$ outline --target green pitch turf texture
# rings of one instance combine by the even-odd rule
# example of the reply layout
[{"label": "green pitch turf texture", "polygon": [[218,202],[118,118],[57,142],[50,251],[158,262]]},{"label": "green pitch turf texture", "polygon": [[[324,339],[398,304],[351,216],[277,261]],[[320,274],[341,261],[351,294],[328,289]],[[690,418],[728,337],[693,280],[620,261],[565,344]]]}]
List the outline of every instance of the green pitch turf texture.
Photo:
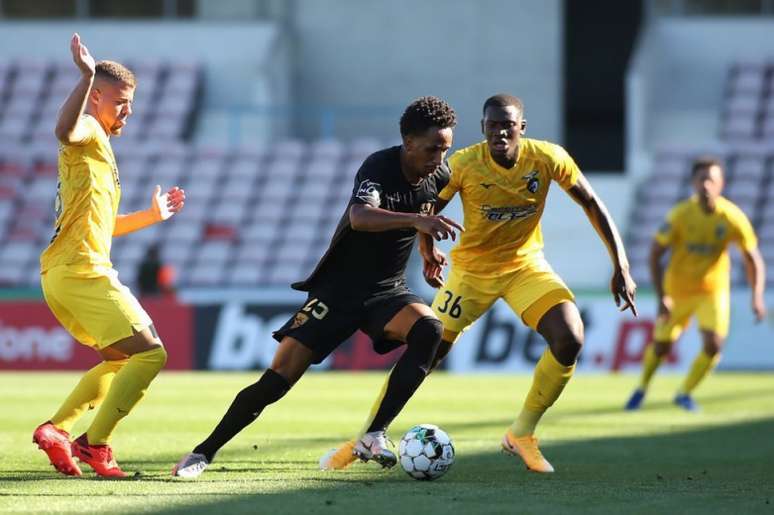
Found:
[{"label": "green pitch turf texture", "polygon": [[[684,413],[669,403],[680,376],[657,376],[643,410],[633,414],[620,410],[635,381],[635,376],[576,376],[538,430],[543,450],[558,472],[549,476],[527,472],[519,460],[499,453],[499,442],[529,387],[530,376],[436,374],[427,381],[393,425],[390,436],[397,441],[405,430],[415,423],[437,423],[453,437],[458,457],[449,474],[434,482],[414,481],[398,467],[384,471],[374,464],[357,464],[341,472],[320,472],[317,467],[318,457],[358,429],[384,377],[382,373],[310,373],[279,403],[267,409],[261,418],[225,447],[202,477],[193,481],[170,478],[171,466],[213,428],[238,390],[257,379],[259,373],[164,373],[152,386],[147,397],[118,428],[113,443],[119,463],[136,478],[122,481],[97,479],[87,465],[82,479],[59,476],[30,441],[33,428],[49,416],[79,377],[70,373],[1,373],[2,422],[0,426],[0,513],[212,513],[389,514],[484,513],[601,513],[720,514],[774,513],[774,374],[717,373],[704,383],[696,396],[703,409],[699,414]],[[75,426],[76,435],[85,429],[87,419]]]}]

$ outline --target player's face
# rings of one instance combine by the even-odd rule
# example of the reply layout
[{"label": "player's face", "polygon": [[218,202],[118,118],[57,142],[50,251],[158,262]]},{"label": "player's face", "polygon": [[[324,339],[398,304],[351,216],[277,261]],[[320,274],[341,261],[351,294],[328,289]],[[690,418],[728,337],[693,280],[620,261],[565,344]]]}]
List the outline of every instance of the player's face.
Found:
[{"label": "player's face", "polygon": [[696,171],[692,181],[694,189],[698,196],[705,204],[713,202],[722,192],[724,185],[724,181],[722,169],[719,166],[713,165]]},{"label": "player's face", "polygon": [[432,174],[440,167],[452,145],[453,137],[453,129],[432,127],[421,134],[411,135],[404,137],[404,146],[405,156],[404,163],[409,168],[412,175],[418,178],[424,178]]},{"label": "player's face", "polygon": [[495,160],[512,160],[516,158],[520,138],[526,129],[526,123],[520,110],[514,106],[490,106],[486,109],[482,123],[482,128],[490,153]]},{"label": "player's face", "polygon": [[135,88],[124,83],[107,80],[100,80],[94,84],[94,94],[96,102],[96,112],[97,118],[101,125],[112,135],[119,136],[129,117],[132,113],[132,107]]}]

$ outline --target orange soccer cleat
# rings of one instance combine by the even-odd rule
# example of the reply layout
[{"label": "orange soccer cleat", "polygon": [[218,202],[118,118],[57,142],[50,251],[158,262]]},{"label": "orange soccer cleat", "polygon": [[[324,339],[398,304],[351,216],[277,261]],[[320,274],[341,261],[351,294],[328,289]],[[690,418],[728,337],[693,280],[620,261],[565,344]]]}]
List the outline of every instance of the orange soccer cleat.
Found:
[{"label": "orange soccer cleat", "polygon": [[58,428],[49,421],[37,427],[33,434],[33,443],[37,444],[39,449],[43,450],[46,454],[50,462],[58,472],[70,476],[81,476],[82,472],[74,460],[71,453],[71,444],[69,438],[69,434],[65,431]]},{"label": "orange soccer cleat", "polygon": [[502,440],[502,448],[507,453],[520,456],[529,470],[541,473],[553,473],[555,468],[544,458],[538,446],[538,440],[533,435],[529,435],[522,437],[516,437],[508,430]]},{"label": "orange soccer cleat", "polygon": [[127,476],[118,465],[113,457],[112,448],[108,445],[89,445],[86,434],[82,434],[79,438],[72,442],[72,454],[81,461],[86,463],[93,468],[100,477],[119,478],[123,478]]}]

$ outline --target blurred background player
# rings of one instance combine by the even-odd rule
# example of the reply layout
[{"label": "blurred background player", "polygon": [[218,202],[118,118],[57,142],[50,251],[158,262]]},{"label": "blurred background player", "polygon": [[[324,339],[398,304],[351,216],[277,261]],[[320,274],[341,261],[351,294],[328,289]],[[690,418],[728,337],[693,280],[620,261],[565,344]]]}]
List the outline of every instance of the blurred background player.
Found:
[{"label": "blurred background player", "polygon": [[[583,324],[572,293],[543,257],[540,221],[551,180],[555,181],[582,207],[608,249],[614,269],[610,285],[616,304],[637,314],[634,300],[635,284],[630,275],[627,257],[615,224],[604,206],[567,152],[559,145],[521,137],[527,128],[522,101],[511,95],[499,94],[485,100],[481,125],[486,141],[455,152],[448,161],[453,174],[436,207],[440,212],[458,191],[462,200],[466,230],[452,253],[453,267],[447,280],[442,282],[441,267],[447,263],[444,255],[435,249],[431,239],[420,236],[420,248],[425,264],[425,275],[429,282],[440,289],[431,306],[444,325],[443,339],[435,363],[443,359],[459,336],[499,299],[504,299],[525,324],[542,335],[549,345],[536,366],[533,382],[521,412],[503,439],[502,446],[508,452],[520,455],[529,469],[539,472],[553,472],[553,467],[541,454],[534,433],[541,416],[555,402],[572,375],[583,341]],[[353,461],[352,442],[348,442],[320,465],[325,469],[343,468]]]},{"label": "blurred background player", "polygon": [[174,297],[175,293],[174,283],[175,281],[175,270],[173,266],[162,261],[160,246],[157,244],[153,244],[148,249],[138,268],[137,281],[140,297],[147,297],[164,296],[169,298]]},{"label": "blurred background player", "polygon": [[[655,236],[651,249],[649,262],[652,280],[658,299],[658,315],[654,330],[653,345],[646,346],[640,385],[633,393],[625,406],[626,410],[636,410],[641,406],[652,377],[674,343],[678,340],[693,316],[697,318],[703,346],[672,402],[688,411],[696,411],[698,407],[691,394],[699,384],[719,362],[722,345],[728,333],[730,313],[730,260],[727,249],[730,243],[735,243],[740,249],[745,263],[747,279],[752,289],[751,307],[757,322],[763,321],[766,314],[764,299],[765,267],[757,245],[757,240],[753,227],[742,210],[721,195],[724,185],[724,172],[720,161],[709,158],[699,158],[692,165],[692,183],[695,195],[675,205],[667,216],[666,221]],[[664,274],[663,258],[667,251],[672,251]]]},{"label": "blurred background player", "polygon": [[[400,120],[402,144],[376,152],[367,158],[356,175],[351,198],[326,252],[309,278],[291,287],[309,293],[306,302],[274,335],[279,344],[272,363],[259,380],[239,393],[214,431],[190,453],[186,454],[174,468],[173,475],[192,478],[201,474],[221,447],[259,416],[265,407],[281,399],[313,363],[319,363],[359,328],[375,341],[396,340],[406,344],[406,349],[388,376],[386,387],[370,425],[358,441],[353,443],[354,451],[362,461],[373,460],[385,467],[394,466],[398,459],[388,446],[385,431],[429,372],[442,335],[441,323],[426,304],[407,287],[405,273],[417,232],[439,239],[455,238],[455,229],[463,229],[447,217],[432,215],[432,207],[450,179],[444,156],[451,147],[456,117],[454,109],[437,97],[421,97],[407,106]],[[377,352],[385,351],[375,345]]]},{"label": "blurred background player", "polygon": [[[119,280],[110,260],[112,236],[120,236],[168,219],[184,206],[184,191],[174,187],[165,194],[156,186],[149,209],[125,215],[117,215],[121,191],[117,168],[109,137],[120,135],[130,116],[136,83],[132,72],[119,63],[108,61],[96,62],[76,33],[71,40],[72,57],[81,74],[80,79],[60,110],[55,131],[59,143],[59,180],[56,201],[56,227],[54,237],[41,256],[41,283],[46,302],[57,319],[76,340],[95,349],[104,361],[87,372],[51,419],[34,430],[33,441],[45,452],[56,469],[65,475],[82,475],[72,456],[90,465],[99,476],[121,477],[125,475],[114,459],[109,442],[117,423],[132,410],[167,360],[166,352],[149,317],[128,289]],[[70,444],[69,432],[82,413],[102,403],[87,431]]]}]

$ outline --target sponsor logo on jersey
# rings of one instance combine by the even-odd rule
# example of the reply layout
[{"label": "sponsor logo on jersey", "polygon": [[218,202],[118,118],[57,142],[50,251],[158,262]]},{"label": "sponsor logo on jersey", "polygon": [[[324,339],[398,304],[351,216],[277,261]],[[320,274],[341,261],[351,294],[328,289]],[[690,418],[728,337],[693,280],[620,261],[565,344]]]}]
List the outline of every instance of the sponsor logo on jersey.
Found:
[{"label": "sponsor logo on jersey", "polygon": [[366,179],[360,183],[356,197],[374,207],[379,207],[381,204],[381,194],[382,188],[380,184]]},{"label": "sponsor logo on jersey", "polygon": [[487,205],[483,205],[480,207],[483,217],[490,221],[510,221],[523,219],[533,215],[537,212],[537,207],[534,205],[522,206],[508,206],[498,207]]},{"label": "sponsor logo on jersey", "polygon": [[528,174],[521,178],[527,181],[527,189],[533,194],[537,192],[540,186],[540,182],[538,176],[539,173],[536,169]]}]

